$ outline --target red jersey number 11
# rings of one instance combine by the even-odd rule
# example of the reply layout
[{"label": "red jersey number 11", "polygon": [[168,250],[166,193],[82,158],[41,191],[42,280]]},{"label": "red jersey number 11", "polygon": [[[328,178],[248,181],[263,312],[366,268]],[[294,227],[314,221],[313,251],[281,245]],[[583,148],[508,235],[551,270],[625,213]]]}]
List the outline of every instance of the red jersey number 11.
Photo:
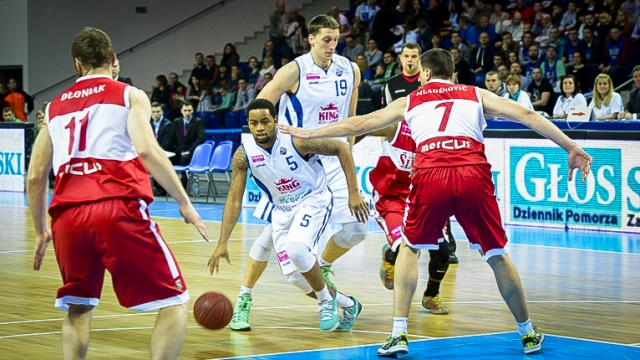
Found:
[{"label": "red jersey number 11", "polygon": [[[78,151],[82,152],[86,150],[86,144],[87,130],[88,120],[89,114],[87,113],[83,118],[79,120],[80,126],[80,134],[79,138]],[[76,118],[75,115],[65,127],[65,129],[69,129],[70,135],[68,150],[68,154],[71,155],[74,146],[75,140]]]}]

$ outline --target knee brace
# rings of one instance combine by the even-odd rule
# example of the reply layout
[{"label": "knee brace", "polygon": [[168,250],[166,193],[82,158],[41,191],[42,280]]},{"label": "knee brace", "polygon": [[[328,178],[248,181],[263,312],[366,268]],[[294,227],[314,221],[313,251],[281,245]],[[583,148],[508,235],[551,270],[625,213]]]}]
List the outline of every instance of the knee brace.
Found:
[{"label": "knee brace", "polygon": [[439,243],[439,248],[436,250],[429,250],[430,260],[430,267],[432,263],[438,269],[442,269],[446,270],[448,268],[450,256],[450,252],[448,246],[448,242],[443,241]]},{"label": "knee brace", "polygon": [[254,242],[250,250],[249,255],[251,258],[257,261],[262,262],[268,261],[272,251],[274,247],[273,245],[272,230],[272,225],[268,224],[263,230],[262,232]]},{"label": "knee brace", "polygon": [[343,224],[341,230],[334,234],[334,240],[336,245],[347,250],[352,248],[361,242],[366,238],[367,230],[366,224],[364,224],[357,222],[350,222],[352,223]]},{"label": "knee brace", "polygon": [[307,245],[293,241],[289,241],[284,247],[288,256],[296,267],[301,273],[306,273],[310,271],[317,262],[316,258]]},{"label": "knee brace", "polygon": [[287,276],[288,280],[288,282],[292,284],[302,291],[304,294],[308,294],[312,292],[313,290],[309,283],[307,281],[302,275],[299,271],[295,271]]}]

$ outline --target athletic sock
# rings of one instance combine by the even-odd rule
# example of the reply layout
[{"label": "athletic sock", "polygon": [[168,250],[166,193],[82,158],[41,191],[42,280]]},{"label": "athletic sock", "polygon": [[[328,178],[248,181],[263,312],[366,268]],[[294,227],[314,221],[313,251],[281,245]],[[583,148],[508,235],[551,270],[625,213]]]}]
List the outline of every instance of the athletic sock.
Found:
[{"label": "athletic sock", "polygon": [[518,332],[521,337],[527,334],[534,334],[535,332],[531,323],[530,317],[529,319],[522,323],[517,323],[518,328]]},{"label": "athletic sock", "polygon": [[241,296],[245,294],[253,295],[252,294],[253,288],[249,288],[242,285],[238,296],[240,297]]},{"label": "athletic sock", "polygon": [[336,291],[336,298],[340,307],[343,308],[347,308],[351,307],[356,304],[355,303],[353,299],[338,291]]},{"label": "athletic sock", "polygon": [[332,301],[333,297],[325,284],[322,290],[318,291],[315,291],[316,296],[318,300],[318,304],[327,301]]},{"label": "athletic sock", "polygon": [[403,332],[406,333],[407,331],[408,322],[408,318],[406,317],[394,317],[392,336],[394,337]]}]

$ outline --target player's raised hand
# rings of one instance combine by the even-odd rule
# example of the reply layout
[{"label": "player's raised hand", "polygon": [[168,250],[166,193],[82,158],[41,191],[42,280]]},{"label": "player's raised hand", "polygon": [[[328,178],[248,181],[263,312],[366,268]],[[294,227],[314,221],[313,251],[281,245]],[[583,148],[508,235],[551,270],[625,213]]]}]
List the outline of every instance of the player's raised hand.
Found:
[{"label": "player's raised hand", "polygon": [[47,229],[37,235],[35,247],[33,265],[33,269],[37,271],[40,269],[47,247],[52,238],[51,230]]},{"label": "player's raised hand", "polygon": [[359,193],[353,193],[349,195],[349,206],[351,214],[356,216],[358,222],[365,223],[367,222],[369,214],[369,208],[365,201]]},{"label": "player's raised hand", "polygon": [[581,148],[576,145],[571,148],[569,154],[568,161],[569,169],[568,180],[571,181],[573,180],[573,173],[575,169],[579,169],[582,173],[582,181],[585,181],[589,173],[593,158]]},{"label": "player's raised hand", "polygon": [[233,265],[230,259],[229,253],[228,252],[228,248],[226,243],[223,244],[219,242],[216,248],[210,257],[207,265],[210,271],[210,275],[213,275],[214,270],[217,275],[219,273],[219,269],[220,259],[222,258],[226,259],[226,260],[229,265]]},{"label": "player's raised hand", "polygon": [[186,224],[192,224],[206,241],[209,241],[207,230],[200,216],[191,203],[190,202],[180,206],[180,213],[184,219]]},{"label": "player's raised hand", "polygon": [[289,134],[297,138],[304,139],[308,139],[312,138],[311,135],[311,131],[307,129],[300,128],[287,125],[280,124],[278,126],[281,132],[285,134]]}]

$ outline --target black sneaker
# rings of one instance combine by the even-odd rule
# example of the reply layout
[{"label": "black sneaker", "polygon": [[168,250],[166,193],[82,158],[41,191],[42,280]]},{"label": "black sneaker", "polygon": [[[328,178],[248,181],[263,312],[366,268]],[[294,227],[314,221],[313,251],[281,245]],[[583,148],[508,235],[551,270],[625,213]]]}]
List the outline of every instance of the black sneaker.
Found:
[{"label": "black sneaker", "polygon": [[458,258],[454,252],[451,252],[449,258],[449,264],[457,264],[459,263],[459,259]]},{"label": "black sneaker", "polygon": [[395,357],[399,355],[405,355],[409,353],[408,346],[408,336],[406,332],[402,332],[394,337],[390,335],[387,339],[385,343],[377,350],[377,355],[380,357]]},{"label": "black sneaker", "polygon": [[535,333],[531,334],[527,334],[521,337],[523,346],[523,350],[525,354],[530,354],[541,350],[544,339],[544,335],[542,333],[538,332],[536,328],[534,328]]}]

